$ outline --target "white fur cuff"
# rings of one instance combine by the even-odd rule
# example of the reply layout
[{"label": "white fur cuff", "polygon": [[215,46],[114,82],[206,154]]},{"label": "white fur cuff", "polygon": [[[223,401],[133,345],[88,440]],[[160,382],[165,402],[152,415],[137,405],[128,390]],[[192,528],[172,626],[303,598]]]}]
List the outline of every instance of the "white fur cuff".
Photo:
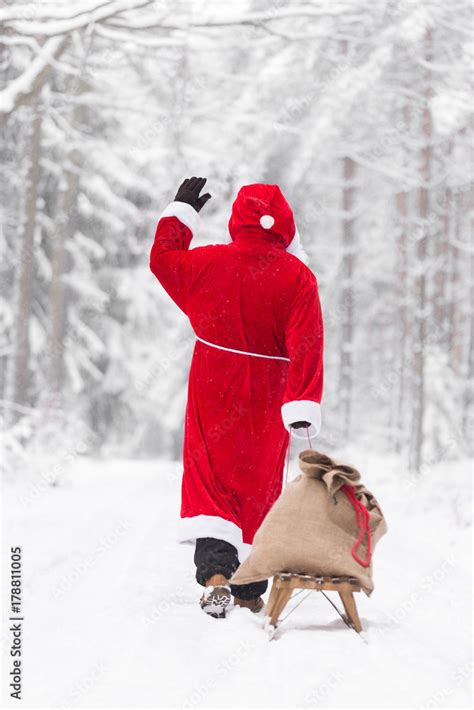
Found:
[{"label": "white fur cuff", "polygon": [[[308,434],[315,437],[319,432],[321,427],[321,407],[319,403],[308,400],[294,400],[283,405],[281,411],[283,422],[285,427],[291,434],[297,438],[307,438]],[[292,429],[291,424],[299,421],[306,421],[310,423],[309,429]]]},{"label": "white fur cuff", "polygon": [[188,227],[194,238],[199,233],[200,219],[198,212],[190,205],[186,203],[178,201],[173,201],[168,205],[160,216],[160,219],[164,217],[175,217],[182,223]]},{"label": "white fur cuff", "polygon": [[241,529],[235,524],[217,516],[210,516],[201,514],[191,517],[180,518],[178,528],[178,542],[185,543],[195,543],[197,538],[206,537],[211,537],[228,542],[237,548],[240,564],[244,561],[250,553],[251,545],[243,542]]}]

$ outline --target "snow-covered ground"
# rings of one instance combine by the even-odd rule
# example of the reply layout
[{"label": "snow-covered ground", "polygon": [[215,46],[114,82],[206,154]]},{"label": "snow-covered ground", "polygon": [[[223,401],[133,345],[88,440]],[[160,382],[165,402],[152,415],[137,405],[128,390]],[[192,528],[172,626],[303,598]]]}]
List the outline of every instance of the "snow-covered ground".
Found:
[{"label": "snow-covered ground", "polygon": [[[314,591],[284,622],[271,642],[262,629],[262,619],[243,609],[233,609],[225,621],[206,617],[198,608],[200,589],[193,579],[192,548],[174,543],[180,481],[180,465],[168,462],[73,460],[66,472],[60,467],[59,485],[50,487],[42,476],[4,485],[4,555],[13,545],[23,547],[24,589],[24,640],[23,707],[384,707],[417,708],[470,706],[471,651],[470,632],[470,467],[467,462],[431,467],[420,481],[411,484],[395,461],[347,451],[344,458],[361,469],[366,483],[381,501],[390,529],[375,552],[375,591],[371,599],[356,595],[365,632],[360,636],[346,628],[329,603]],[[3,704],[19,705],[8,696],[9,656],[3,656]],[[3,644],[10,638],[4,625]],[[3,613],[9,612],[4,596]]]}]

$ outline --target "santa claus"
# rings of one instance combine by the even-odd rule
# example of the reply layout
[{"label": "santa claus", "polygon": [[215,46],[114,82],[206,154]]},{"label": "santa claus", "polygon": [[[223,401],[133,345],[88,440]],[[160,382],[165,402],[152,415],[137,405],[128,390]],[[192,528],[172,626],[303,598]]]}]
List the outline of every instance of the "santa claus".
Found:
[{"label": "santa claus", "polygon": [[177,305],[186,313],[197,338],[190,371],[185,425],[180,541],[195,543],[196,580],[205,587],[200,603],[205,612],[222,619],[233,595],[235,604],[259,611],[267,582],[229,587],[228,580],[247,555],[256,531],[281,491],[285,458],[290,434],[304,439],[318,434],[321,422],[320,406],[323,384],[323,325],[316,278],[304,262],[304,255],[290,206],[277,185],[257,184],[241,187],[233,205],[229,223],[230,243],[188,249],[199,228],[199,212],[211,196],[200,194],[207,180],[193,176],[182,183],[173,202],[166,207],[159,220],[150,259],[151,270]]}]

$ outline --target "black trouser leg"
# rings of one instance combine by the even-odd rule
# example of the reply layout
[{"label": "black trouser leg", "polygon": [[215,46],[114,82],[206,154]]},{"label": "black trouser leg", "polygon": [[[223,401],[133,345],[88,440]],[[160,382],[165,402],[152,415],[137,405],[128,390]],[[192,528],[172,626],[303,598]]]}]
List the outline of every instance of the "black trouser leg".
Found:
[{"label": "black trouser leg", "polygon": [[239,565],[237,550],[233,545],[221,540],[209,537],[197,538],[194,558],[194,562],[196,566],[196,580],[200,585],[205,586],[208,579],[215,574],[223,574],[228,580],[237,569]]},{"label": "black trouser leg", "polygon": [[[232,545],[225,541],[207,537],[207,538],[197,538],[194,557],[194,561],[196,566],[196,580],[200,585],[205,586],[208,579],[215,574],[223,574],[228,580],[238,568],[239,564],[237,549]],[[256,599],[266,591],[268,584],[267,580],[243,585],[231,585],[231,593],[236,597],[247,600]]]},{"label": "black trouser leg", "polygon": [[231,585],[231,591],[232,595],[243,600],[249,600],[258,599],[266,591],[268,584],[267,579],[262,581],[256,582],[243,585]]}]

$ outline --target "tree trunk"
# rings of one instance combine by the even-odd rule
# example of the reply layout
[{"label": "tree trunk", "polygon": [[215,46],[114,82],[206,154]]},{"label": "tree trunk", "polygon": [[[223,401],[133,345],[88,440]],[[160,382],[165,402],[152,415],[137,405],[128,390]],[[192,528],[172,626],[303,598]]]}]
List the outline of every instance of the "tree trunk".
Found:
[{"label": "tree trunk", "polygon": [[[34,245],[37,216],[37,205],[41,140],[41,116],[38,95],[32,98],[30,107],[31,119],[28,123],[27,150],[24,185],[25,192],[19,234],[17,268],[15,288],[15,322],[7,388],[8,398],[15,404],[22,406],[28,403],[30,376],[30,328],[33,304],[34,260]],[[16,418],[13,411],[8,419]]]},{"label": "tree trunk", "polygon": [[[68,249],[69,242],[73,239],[77,223],[79,184],[79,175],[83,156],[78,148],[66,149],[63,161],[64,170],[60,180],[56,237],[52,245],[51,261],[52,265],[52,275],[50,293],[50,322],[48,352],[49,356],[48,371],[48,398],[54,408],[61,409],[64,403],[66,337],[68,325],[68,311],[69,291],[64,277],[71,268],[71,261]],[[86,110],[79,102],[70,110],[70,122],[75,129],[80,130],[86,121]],[[80,74],[72,88],[73,96],[80,97],[89,87]],[[86,54],[80,67],[83,72],[85,67]]]},{"label": "tree trunk", "polygon": [[[424,96],[424,104],[422,114],[422,137],[423,145],[420,156],[420,172],[421,186],[418,193],[418,207],[421,230],[416,247],[416,273],[414,281],[415,310],[414,321],[413,372],[414,377],[413,400],[413,418],[409,462],[410,470],[419,473],[421,468],[424,431],[424,422],[426,403],[425,365],[427,332],[426,265],[430,224],[429,220],[430,208],[430,187],[432,163],[432,121],[429,103],[431,96],[430,76],[428,72],[424,72],[425,85]],[[425,37],[425,41],[427,49],[426,58],[430,62],[431,52],[432,31],[428,30]]]},{"label": "tree trunk", "polygon": [[[411,223],[410,219],[411,193],[407,188],[396,194],[396,212],[399,224],[398,241],[397,288],[396,286],[398,322],[400,326],[394,330],[394,351],[398,353],[398,389],[396,401],[396,411],[395,428],[397,433],[394,443],[394,450],[398,453],[405,448],[408,439],[407,414],[407,390],[409,392],[409,374],[411,365],[409,357],[409,344],[411,333],[408,301],[410,292],[409,273],[409,236]],[[402,122],[406,135],[410,135],[412,115],[409,105],[404,105],[401,112]],[[410,162],[410,156],[404,160]],[[405,168],[409,167],[404,163]]]},{"label": "tree trunk", "polygon": [[354,300],[353,285],[355,253],[353,208],[354,202],[354,179],[356,172],[356,163],[351,159],[346,157],[343,161],[343,171],[344,185],[342,199],[343,215],[342,236],[343,252],[341,273],[342,271],[341,311],[342,315],[340,376],[339,393],[341,405],[342,425],[343,437],[348,438],[351,428],[351,414],[353,371],[353,334]]},{"label": "tree trunk", "polygon": [[395,339],[394,350],[398,352],[398,390],[396,418],[396,441],[393,442],[395,451],[399,452],[406,441],[405,432],[406,390],[407,344],[409,330],[407,306],[407,296],[409,292],[407,271],[408,259],[408,192],[401,192],[396,195],[396,205],[400,228],[398,240],[398,248],[399,256],[398,273],[397,304],[399,328],[394,331]]},{"label": "tree trunk", "polygon": [[[441,223],[439,233],[439,241],[435,248],[436,268],[434,279],[434,324],[437,343],[444,351],[447,345],[448,325],[448,309],[447,305],[450,261],[450,238],[452,226],[452,212],[453,192],[451,187],[447,185],[442,196],[441,211]],[[450,140],[446,150],[445,159],[447,172],[452,161],[453,144]]]},{"label": "tree trunk", "polygon": [[75,220],[78,188],[78,179],[74,164],[67,162],[60,189],[57,229],[52,252],[52,274],[50,294],[50,325],[49,342],[48,395],[52,396],[57,403],[61,397],[64,383],[65,367],[65,340],[67,332],[67,288],[64,282],[64,276],[70,267],[67,249],[68,242],[74,234],[76,219]]},{"label": "tree trunk", "polygon": [[[474,312],[473,308],[474,298],[474,255],[471,249],[469,259],[468,303],[470,304],[470,313],[468,310],[467,327],[469,331],[467,340],[466,359],[461,427],[466,444],[468,455],[472,456],[474,449],[472,433],[473,412],[474,370]],[[474,190],[471,189],[469,197],[471,210],[470,210],[467,224],[468,228],[468,234],[472,234],[473,220]]]}]

